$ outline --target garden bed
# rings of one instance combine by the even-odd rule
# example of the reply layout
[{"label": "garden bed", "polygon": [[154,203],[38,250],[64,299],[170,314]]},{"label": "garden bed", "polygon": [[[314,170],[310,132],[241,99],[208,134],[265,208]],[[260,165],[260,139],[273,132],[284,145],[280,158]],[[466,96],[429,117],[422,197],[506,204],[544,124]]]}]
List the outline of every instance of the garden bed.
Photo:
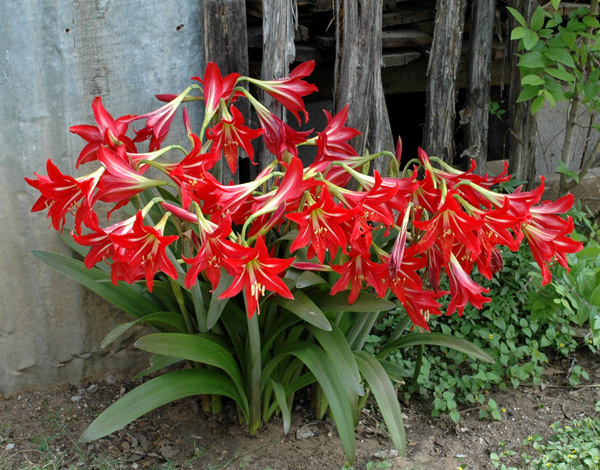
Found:
[{"label": "garden bed", "polygon": [[[332,421],[317,422],[311,414],[307,396],[297,398],[290,435],[283,435],[281,422],[275,419],[252,438],[237,424],[234,408],[226,406],[223,414],[205,418],[195,399],[185,399],[159,409],[99,441],[80,444],[78,437],[95,416],[136,384],[118,381],[110,376],[80,386],[66,386],[53,390],[28,392],[0,402],[0,468],[7,470],[43,468],[128,469],[254,469],[258,470],[315,469],[340,469],[346,461]],[[549,426],[557,420],[565,421],[594,415],[594,405],[600,398],[600,364],[598,357],[582,348],[572,360],[558,358],[550,362],[540,386],[526,385],[506,391],[489,391],[503,412],[502,421],[478,420],[478,409],[462,410],[460,423],[456,426],[449,417],[430,418],[431,405],[426,399],[414,400],[403,407],[407,430],[408,454],[406,458],[378,458],[375,454],[391,448],[376,410],[367,406],[357,431],[357,454],[354,469],[390,468],[395,469],[494,469],[489,455],[511,449],[517,453],[511,460],[505,459],[505,465],[520,468],[520,454],[531,449],[520,444],[535,432],[547,438],[552,432]],[[564,385],[573,359],[589,373],[590,380],[575,388]]]}]

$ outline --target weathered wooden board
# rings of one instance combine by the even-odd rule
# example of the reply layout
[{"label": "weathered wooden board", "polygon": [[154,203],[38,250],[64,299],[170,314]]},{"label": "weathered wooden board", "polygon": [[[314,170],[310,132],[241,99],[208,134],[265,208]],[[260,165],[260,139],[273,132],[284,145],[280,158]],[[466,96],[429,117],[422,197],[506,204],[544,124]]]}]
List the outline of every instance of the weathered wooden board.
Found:
[{"label": "weathered wooden board", "polygon": [[466,0],[438,0],[436,8],[436,24],[427,73],[426,98],[426,111],[423,138],[423,148],[447,162],[452,163],[455,151],[454,140],[454,130],[456,97],[458,72],[461,56],[462,36],[465,16]]},{"label": "weathered wooden board", "polygon": [[382,55],[382,67],[389,67],[405,65],[413,61],[418,59],[421,55],[421,53],[416,51],[402,51],[404,52],[391,53],[387,53]]},{"label": "weathered wooden board", "polygon": [[495,17],[495,0],[474,0],[472,5],[471,14],[472,29],[470,34],[468,74],[466,104],[463,111],[469,115],[465,127],[465,150],[463,154],[475,159],[477,165],[476,172],[483,175],[486,169],[488,142],[488,127],[489,114],[488,105],[490,93],[491,69],[493,34],[493,29]]},{"label": "weathered wooden board", "polygon": [[327,50],[319,48],[306,44],[300,43],[296,43],[296,49],[295,62],[304,62],[309,60],[313,60],[318,63],[321,62],[329,62],[335,60],[335,50]]},{"label": "weathered wooden board", "polygon": [[[333,5],[332,0],[298,0],[297,5],[300,15],[308,13],[308,14],[322,12],[333,11]],[[263,11],[262,0],[247,0],[246,3],[247,13],[255,17],[262,18],[263,16]]]},{"label": "weathered wooden board", "polygon": [[[384,90],[386,94],[393,94],[423,92],[425,91],[425,83],[424,78],[426,75],[428,59],[425,55],[420,58],[402,66],[382,68],[382,79]],[[508,67],[503,59],[499,59],[492,62],[491,86],[507,85],[509,78]],[[467,81],[467,69],[468,63],[461,63],[458,78],[458,88],[465,88]]]},{"label": "weathered wooden board", "polygon": [[428,47],[432,42],[431,36],[426,33],[412,29],[401,29],[395,30],[382,31],[382,48],[400,48],[423,47]]},{"label": "weathered wooden board", "polygon": [[407,5],[399,5],[392,11],[383,14],[382,21],[382,27],[385,28],[393,26],[397,26],[407,24],[433,19],[435,15],[433,8],[429,5],[420,6],[416,6],[412,4]]}]

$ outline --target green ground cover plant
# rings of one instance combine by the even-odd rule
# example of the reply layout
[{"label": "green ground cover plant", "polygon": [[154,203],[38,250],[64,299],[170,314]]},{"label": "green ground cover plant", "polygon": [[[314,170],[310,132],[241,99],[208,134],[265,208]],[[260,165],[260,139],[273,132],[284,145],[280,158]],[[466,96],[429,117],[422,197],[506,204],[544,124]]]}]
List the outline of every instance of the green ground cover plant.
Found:
[{"label": "green ground cover plant", "polygon": [[515,456],[517,452],[507,449],[500,453],[491,453],[490,458],[495,468],[502,470],[516,470],[520,468],[527,468],[533,470],[595,470],[600,469],[600,449],[598,445],[600,438],[600,401],[595,406],[595,416],[577,419],[562,423],[557,421],[550,426],[553,433],[546,441],[540,434],[533,434],[523,441],[522,446],[531,448],[532,452],[525,452],[521,454],[521,467],[508,466],[505,462],[508,458]]}]

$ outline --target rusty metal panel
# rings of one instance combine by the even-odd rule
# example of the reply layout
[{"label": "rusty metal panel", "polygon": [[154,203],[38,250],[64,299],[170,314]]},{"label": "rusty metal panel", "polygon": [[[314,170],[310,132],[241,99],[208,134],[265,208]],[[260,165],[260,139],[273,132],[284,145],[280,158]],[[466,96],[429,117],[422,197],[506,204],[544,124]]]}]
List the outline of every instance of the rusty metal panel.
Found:
[{"label": "rusty metal panel", "polygon": [[121,372],[133,363],[126,351],[131,342],[126,340],[109,351],[99,349],[100,340],[122,317],[98,298],[38,262],[30,253],[33,248],[68,253],[43,215],[30,213],[30,208],[39,195],[23,181],[24,176],[33,177],[34,170],[45,175],[45,162],[49,157],[65,172],[76,175],[75,162],[83,141],[68,132],[68,126],[93,122],[91,103],[95,96],[102,96],[106,108],[115,116],[131,113],[143,114],[157,106],[154,93],[174,93],[184,89],[192,76],[201,74],[203,69],[200,2],[189,0],[75,0],[1,0],[0,5],[0,187],[4,196],[0,208],[0,370],[0,397],[25,389],[68,381],[76,382],[93,375]]}]

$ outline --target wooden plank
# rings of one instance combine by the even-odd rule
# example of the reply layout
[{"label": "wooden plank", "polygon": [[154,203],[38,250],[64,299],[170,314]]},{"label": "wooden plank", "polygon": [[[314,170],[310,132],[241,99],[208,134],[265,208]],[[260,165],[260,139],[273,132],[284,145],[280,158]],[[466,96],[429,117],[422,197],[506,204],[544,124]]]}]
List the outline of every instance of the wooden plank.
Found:
[{"label": "wooden plank", "polygon": [[310,60],[320,63],[333,61],[335,59],[335,55],[333,50],[328,50],[317,48],[317,47],[302,43],[296,43],[296,49],[295,62],[304,62]]},{"label": "wooden plank", "polygon": [[[339,38],[338,56],[335,63],[335,78],[333,108],[334,112],[338,112],[348,103],[350,111],[347,125],[358,130],[361,134],[355,137],[351,143],[360,155],[367,148],[374,153],[383,150],[393,150],[393,139],[381,79],[381,59],[382,49],[380,40],[383,0],[339,0],[336,4],[336,33]],[[385,162],[374,163],[374,168],[378,168],[381,163],[385,168]]]},{"label": "wooden plank", "polygon": [[433,19],[435,16],[435,12],[431,6],[400,5],[396,7],[393,11],[383,14],[382,23],[383,28],[413,23]]},{"label": "wooden plank", "polygon": [[472,5],[471,14],[472,27],[469,51],[469,58],[466,102],[464,110],[470,116],[465,126],[465,150],[462,155],[467,154],[477,162],[476,174],[484,174],[486,169],[489,127],[488,123],[489,117],[489,101],[490,91],[493,30],[495,15],[495,0],[474,0]]},{"label": "wooden plank", "polygon": [[[331,0],[298,0],[297,5],[300,16],[307,13],[311,13],[328,12],[333,11],[333,4]],[[246,7],[248,14],[258,18],[263,18],[263,13],[262,0],[246,0]]]},{"label": "wooden plank", "polygon": [[[428,61],[427,56],[422,57],[403,66],[388,67],[382,68],[382,79],[384,90],[386,94],[395,94],[425,92],[425,83]],[[499,59],[492,62],[491,86],[507,86],[509,79],[508,66],[503,59]],[[458,88],[466,88],[467,78],[467,63],[461,63],[461,67],[458,77]]]},{"label": "wooden plank", "polygon": [[[223,75],[236,72],[246,76],[248,72],[247,24],[245,2],[241,0],[203,0],[202,5],[202,14],[203,22],[202,27],[204,59],[207,62],[211,61],[216,63]],[[239,182],[239,171],[233,176],[227,164],[222,164],[221,182],[226,183],[232,180],[236,183]],[[248,103],[241,101],[239,108],[248,123],[250,119],[250,107]],[[241,151],[241,158],[248,158],[245,153]]]},{"label": "wooden plank", "polygon": [[417,59],[421,56],[421,53],[416,51],[402,51],[404,52],[388,53],[382,55],[382,67],[389,67],[405,65]]},{"label": "wooden plank", "polygon": [[426,33],[412,29],[401,29],[397,30],[382,31],[382,48],[395,48],[426,47],[432,44],[432,38]]},{"label": "wooden plank", "polygon": [[454,131],[457,83],[461,55],[462,37],[465,16],[466,0],[437,0],[436,23],[433,42],[431,46],[429,66],[427,72],[426,97],[426,111],[423,138],[423,147],[432,155],[436,155],[452,165],[455,152]]}]

